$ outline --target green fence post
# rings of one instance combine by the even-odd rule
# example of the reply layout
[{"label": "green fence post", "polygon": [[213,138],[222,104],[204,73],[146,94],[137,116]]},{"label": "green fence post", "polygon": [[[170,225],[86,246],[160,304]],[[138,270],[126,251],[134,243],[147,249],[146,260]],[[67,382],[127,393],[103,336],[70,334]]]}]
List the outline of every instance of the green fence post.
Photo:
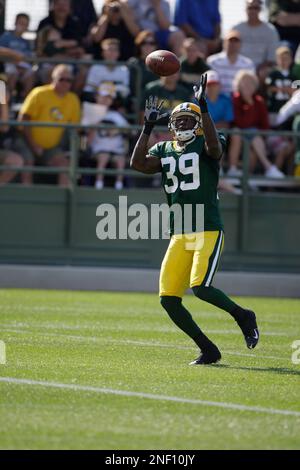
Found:
[{"label": "green fence post", "polygon": [[66,229],[67,237],[66,235],[67,246],[71,248],[73,246],[75,238],[75,233],[77,201],[76,195],[77,179],[77,174],[79,151],[79,137],[77,129],[72,128],[74,129],[70,129],[70,157],[69,174],[70,184],[69,188],[68,209],[68,215],[66,221],[67,225]]},{"label": "green fence post", "polygon": [[240,244],[240,251],[243,253],[247,251],[248,240],[249,220],[249,162],[250,146],[250,142],[247,138],[243,138],[242,168],[242,194],[240,208],[240,219],[241,221],[239,238]]}]

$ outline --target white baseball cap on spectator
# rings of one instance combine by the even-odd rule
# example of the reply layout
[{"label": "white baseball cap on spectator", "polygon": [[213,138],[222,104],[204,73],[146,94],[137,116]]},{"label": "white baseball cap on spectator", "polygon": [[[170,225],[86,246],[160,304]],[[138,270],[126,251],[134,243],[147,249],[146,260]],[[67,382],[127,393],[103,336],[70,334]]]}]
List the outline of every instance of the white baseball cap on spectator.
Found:
[{"label": "white baseball cap on spectator", "polygon": [[219,76],[217,72],[213,70],[210,70],[206,72],[207,78],[207,85],[219,84],[220,82]]}]

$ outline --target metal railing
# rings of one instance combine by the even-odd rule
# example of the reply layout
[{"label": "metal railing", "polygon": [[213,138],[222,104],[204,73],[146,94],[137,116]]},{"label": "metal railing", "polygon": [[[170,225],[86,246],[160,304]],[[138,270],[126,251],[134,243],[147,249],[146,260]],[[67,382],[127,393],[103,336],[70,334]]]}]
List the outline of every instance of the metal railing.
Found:
[{"label": "metal railing", "polygon": [[[103,130],[117,130],[121,133],[126,134],[137,135],[142,129],[142,125],[133,124],[126,126],[118,126],[107,124],[90,125],[74,124],[51,123],[45,122],[23,121],[22,122],[13,120],[5,121],[0,121],[0,126],[6,126],[22,128],[22,127],[61,128],[69,132],[70,140],[70,165],[64,168],[60,167],[47,167],[25,166],[21,168],[9,166],[0,166],[0,170],[13,170],[21,172],[27,172],[49,174],[68,173],[72,178],[79,174],[92,174],[96,175],[101,173],[109,175],[123,174],[124,176],[153,177],[153,175],[140,174],[134,170],[123,169],[125,170],[96,169],[90,168],[86,169],[78,167],[78,159],[80,147],[79,142],[80,137],[78,132],[92,129]],[[295,139],[300,138],[300,132],[268,130],[267,131],[257,130],[224,129],[220,131],[227,136],[234,135],[240,135],[243,137],[258,135],[268,137],[273,135],[291,138]],[[249,187],[248,182],[250,177],[248,168],[249,164],[250,146],[251,144],[248,139],[243,139],[242,166],[243,171],[241,176],[236,178],[241,180],[244,191]],[[157,126],[154,130],[165,133],[168,129],[164,126]],[[291,181],[299,181],[293,177],[286,176],[284,180]],[[264,180],[264,176],[260,177],[256,175],[254,178]],[[222,178],[227,179],[225,174]],[[73,183],[76,185],[76,178]]]}]

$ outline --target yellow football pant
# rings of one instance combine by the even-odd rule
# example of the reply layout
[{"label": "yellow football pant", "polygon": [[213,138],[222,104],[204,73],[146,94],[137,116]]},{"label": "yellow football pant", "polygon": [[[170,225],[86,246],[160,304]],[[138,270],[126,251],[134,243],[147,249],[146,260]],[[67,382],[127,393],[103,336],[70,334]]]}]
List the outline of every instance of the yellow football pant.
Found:
[{"label": "yellow football pant", "polygon": [[218,266],[224,243],[224,235],[222,231],[207,231],[201,233],[173,235],[161,266],[159,293],[160,296],[174,296],[182,298],[185,291],[188,287],[201,286],[210,286]]}]

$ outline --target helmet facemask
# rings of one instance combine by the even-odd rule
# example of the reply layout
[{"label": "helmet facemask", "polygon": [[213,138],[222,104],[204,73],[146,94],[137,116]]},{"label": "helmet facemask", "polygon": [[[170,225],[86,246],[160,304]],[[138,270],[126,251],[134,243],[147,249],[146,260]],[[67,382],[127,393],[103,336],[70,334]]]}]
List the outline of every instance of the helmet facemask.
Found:
[{"label": "helmet facemask", "polygon": [[[177,141],[186,142],[193,139],[200,133],[199,131],[201,128],[201,117],[200,112],[196,112],[199,110],[192,110],[189,104],[184,104],[174,109],[171,115],[169,123],[169,129],[173,134]],[[188,120],[183,118],[193,118]],[[192,106],[196,107],[195,105]],[[186,121],[186,123],[183,122]]]}]

